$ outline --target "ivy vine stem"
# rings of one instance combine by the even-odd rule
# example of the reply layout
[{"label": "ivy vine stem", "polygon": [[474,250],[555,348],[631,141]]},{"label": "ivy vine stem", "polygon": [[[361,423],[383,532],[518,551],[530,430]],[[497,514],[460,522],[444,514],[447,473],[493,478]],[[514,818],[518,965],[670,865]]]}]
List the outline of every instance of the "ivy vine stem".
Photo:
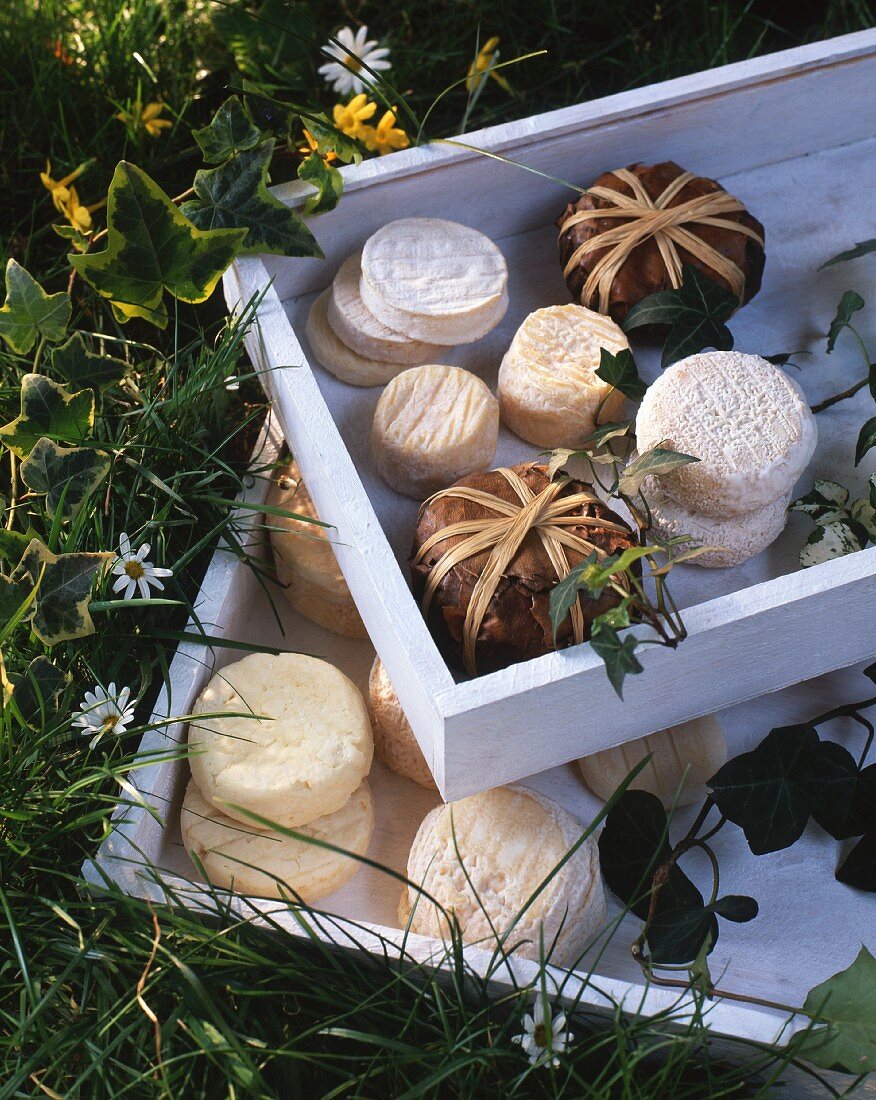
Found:
[{"label": "ivy vine stem", "polygon": [[861,379],[846,390],[832,396],[812,406],[811,410],[813,414],[817,414],[838,403],[854,396],[869,383],[869,375]]}]

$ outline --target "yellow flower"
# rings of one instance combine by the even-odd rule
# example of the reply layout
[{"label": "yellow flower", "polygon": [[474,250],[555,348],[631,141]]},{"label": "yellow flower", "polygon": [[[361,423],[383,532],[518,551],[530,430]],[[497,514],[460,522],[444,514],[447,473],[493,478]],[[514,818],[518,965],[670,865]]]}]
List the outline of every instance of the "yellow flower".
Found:
[{"label": "yellow flower", "polygon": [[501,39],[497,36],[493,36],[487,40],[469,67],[466,82],[466,87],[470,95],[478,91],[489,76],[495,79],[505,91],[510,92],[510,86],[503,76],[493,68],[498,60],[498,46]]},{"label": "yellow flower", "polygon": [[159,118],[160,113],[164,110],[165,104],[155,101],[148,103],[144,108],[138,99],[131,106],[129,110],[120,111],[114,117],[123,123],[135,134],[142,130],[155,139],[160,136],[162,130],[171,127],[173,124],[171,120]]},{"label": "yellow flower", "polygon": [[[303,139],[306,144],[298,148],[298,153],[306,157],[318,151],[318,144],[309,130],[305,127],[303,130]],[[322,156],[323,164],[328,165],[337,159],[336,152],[329,151]]]},{"label": "yellow flower", "polygon": [[344,133],[354,138],[360,137],[365,129],[371,129],[364,125],[376,112],[377,104],[368,102],[366,93],[361,93],[345,104],[336,104],[333,109],[333,117],[335,126]]},{"label": "yellow flower", "polygon": [[367,148],[372,151],[378,151],[380,155],[385,155],[395,150],[407,148],[410,144],[410,140],[404,129],[397,126],[397,118],[394,110],[387,110],[379,121],[376,127],[368,126],[363,128],[362,139]]},{"label": "yellow flower", "polygon": [[47,159],[45,172],[40,172],[40,179],[44,186],[50,191],[55,208],[61,213],[65,213],[70,196],[69,184],[80,176],[91,164],[92,160],[87,161],[80,165],[61,180],[57,181],[51,177],[51,163]]}]

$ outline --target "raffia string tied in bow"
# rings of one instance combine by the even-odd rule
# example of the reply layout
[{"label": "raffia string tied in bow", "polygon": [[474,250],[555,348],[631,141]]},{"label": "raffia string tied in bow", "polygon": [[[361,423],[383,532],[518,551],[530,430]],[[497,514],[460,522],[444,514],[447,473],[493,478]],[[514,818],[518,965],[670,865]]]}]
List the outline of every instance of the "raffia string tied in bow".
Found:
[{"label": "raffia string tied in bow", "polygon": [[669,205],[686,184],[696,177],[690,172],[681,173],[654,199],[636,175],[623,167],[611,173],[632,188],[631,196],[605,186],[590,187],[587,193],[612,202],[612,207],[575,211],[561,223],[559,237],[574,226],[588,220],[608,218],[625,219],[622,223],[587,240],[574,250],[564,268],[567,277],[588,252],[606,250],[589,273],[581,292],[581,304],[590,308],[598,296],[598,312],[608,313],[613,281],[634,249],[653,236],[673,288],[681,287],[683,264],[677,248],[683,249],[726,280],[734,295],[742,302],[745,294],[745,275],[737,265],[687,227],[700,224],[744,234],[763,246],[763,237],[748,226],[720,215],[747,211],[742,203],[723,189],[675,204]]},{"label": "raffia string tied in bow", "polygon": [[[571,567],[566,551],[571,549],[586,557],[595,551],[598,558],[607,557],[606,552],[570,528],[595,527],[629,535],[629,528],[604,518],[582,515],[578,509],[587,504],[602,503],[593,492],[581,491],[559,496],[569,481],[561,480],[550,482],[542,491],[535,494],[514,469],[500,468],[492,472],[503,475],[519,499],[519,503],[505,500],[491,493],[464,486],[452,486],[433,495],[426,503],[448,497],[463,499],[484,507],[495,514],[449,524],[429,537],[418,550],[413,563],[418,565],[438,543],[459,536],[467,536],[442,555],[429,572],[422,601],[422,611],[426,617],[433,597],[443,578],[457,565],[476,554],[489,551],[489,557],[474,586],[465,614],[463,629],[463,658],[466,671],[476,674],[476,641],[486,612],[504,572],[531,530],[537,533],[560,582],[569,574]],[[584,641],[585,621],[579,599],[572,605],[571,618],[574,642]]]}]

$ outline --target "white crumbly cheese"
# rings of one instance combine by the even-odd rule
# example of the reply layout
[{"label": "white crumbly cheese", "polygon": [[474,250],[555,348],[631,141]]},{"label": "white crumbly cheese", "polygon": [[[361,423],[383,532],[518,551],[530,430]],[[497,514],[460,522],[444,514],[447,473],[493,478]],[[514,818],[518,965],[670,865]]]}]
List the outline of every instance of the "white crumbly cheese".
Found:
[{"label": "white crumbly cheese", "polygon": [[359,355],[369,359],[389,363],[415,365],[438,361],[447,348],[411,339],[383,324],[372,314],[363,301],[360,292],[361,252],[348,257],[340,267],[333,281],[327,305],[327,320],[335,334],[342,342]]},{"label": "white crumbly cheese", "polygon": [[369,678],[369,709],[374,737],[375,753],[392,771],[425,787],[436,789],[436,784],[383,664],[378,656],[374,661]]},{"label": "white crumbly cheese", "polygon": [[405,370],[387,385],[376,406],[371,435],[371,448],[376,470],[396,491],[421,500],[464,476],[490,468],[497,447],[499,415],[498,404],[486,384],[476,376],[458,367],[442,365],[426,365]]},{"label": "white crumbly cheese", "polygon": [[540,447],[580,447],[596,427],[597,411],[603,401],[598,420],[602,423],[620,418],[625,405],[624,395],[596,376],[603,347],[613,354],[629,347],[625,333],[609,318],[576,304],[545,307],[531,313],[519,328],[501,364],[498,381],[498,395],[502,420],[516,435]]},{"label": "white crumbly cheese", "polygon": [[385,325],[411,338],[448,346],[478,340],[498,324],[507,309],[507,266],[501,251],[484,234],[461,224],[433,218],[407,218],[388,223],[368,239],[362,251],[360,293],[365,306]]},{"label": "white crumbly cheese", "polygon": [[[361,864],[355,859],[315,844],[271,830],[243,824],[226,815],[206,801],[192,779],[185,793],[180,819],[183,844],[214,885],[242,894],[293,899],[297,896],[309,904],[334,892],[355,875]],[[366,854],[374,828],[374,803],[368,780],[364,780],[341,808],[297,829],[302,836],[329,843],[360,856]]]},{"label": "white crumbly cheese", "polygon": [[[538,959],[541,941],[546,951],[553,943],[552,964],[574,966],[593,934],[599,930],[606,918],[606,906],[595,838],[588,838],[532,902],[532,895],[581,837],[582,827],[568,811],[544,795],[517,786],[497,788],[433,809],[421,823],[408,856],[407,877],[447,910],[453,911],[461,927],[463,940],[495,951],[496,935],[508,931],[525,904],[529,906],[513,928],[504,948],[529,959]],[[448,935],[446,919],[420,892],[406,886],[399,905],[399,919],[415,933],[439,937]]]},{"label": "white crumbly cheese", "polygon": [[671,366],[647,391],[636,420],[637,445],[640,453],[666,440],[670,448],[700,459],[662,476],[663,491],[689,509],[718,517],[748,513],[769,505],[790,492],[811,458],[817,442],[817,424],[799,387],[788,375],[757,355],[717,351],[693,355]]},{"label": "white crumbly cheese", "polygon": [[313,302],[306,322],[305,331],[312,352],[318,362],[329,372],[344,382],[363,387],[383,385],[405,368],[402,364],[377,361],[359,355],[340,340],[328,323],[327,310],[332,288],[327,288]]},{"label": "white crumbly cheese", "polygon": [[687,564],[709,568],[724,568],[739,565],[765,550],[783,531],[787,521],[788,495],[752,512],[718,518],[689,510],[663,492],[660,478],[650,477],[643,482],[642,491],[650,509],[653,528],[660,537],[667,539],[689,534],[692,541],[683,547],[706,546],[715,548],[690,559]]},{"label": "white crumbly cheese", "polygon": [[705,716],[588,756],[578,761],[582,775],[589,788],[600,798],[607,800],[631,771],[644,757],[651,754],[651,760],[630,784],[630,789],[647,791],[657,796],[669,807],[678,798],[678,805],[685,805],[703,800],[706,792],[706,783],[726,761],[727,751],[725,739],[720,725],[714,716]]},{"label": "white crumbly cheese", "polygon": [[229,816],[252,823],[235,805],[285,827],[295,828],[341,808],[369,772],[373,753],[373,740],[366,705],[357,687],[341,671],[325,661],[302,654],[288,653],[273,655],[256,652],[218,671],[197,699],[189,729],[189,760],[193,777],[206,799]]}]

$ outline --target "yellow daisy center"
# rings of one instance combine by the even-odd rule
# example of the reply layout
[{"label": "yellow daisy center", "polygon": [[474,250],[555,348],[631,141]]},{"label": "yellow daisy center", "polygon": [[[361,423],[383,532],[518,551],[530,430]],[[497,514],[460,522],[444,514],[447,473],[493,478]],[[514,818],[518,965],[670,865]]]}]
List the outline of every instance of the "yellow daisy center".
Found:
[{"label": "yellow daisy center", "polygon": [[347,54],[345,62],[349,70],[355,73],[361,72],[362,62],[357,56],[351,54]]},{"label": "yellow daisy center", "polygon": [[537,1024],[535,1027],[533,1037],[536,1045],[542,1048],[547,1047],[547,1032],[545,1024]]},{"label": "yellow daisy center", "polygon": [[110,732],[116,726],[118,719],[118,715],[112,714],[107,716],[102,720],[100,729],[104,732]]},{"label": "yellow daisy center", "polygon": [[128,577],[136,581],[145,576],[145,571],[141,563],[136,560],[130,560],[125,563],[124,571]]}]

